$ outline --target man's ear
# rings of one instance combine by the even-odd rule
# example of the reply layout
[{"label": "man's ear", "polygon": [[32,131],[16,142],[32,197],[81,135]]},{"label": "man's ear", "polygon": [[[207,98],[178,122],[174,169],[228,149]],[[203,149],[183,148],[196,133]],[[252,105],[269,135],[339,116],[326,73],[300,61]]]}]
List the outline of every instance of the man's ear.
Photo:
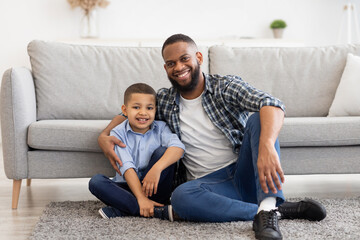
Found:
[{"label": "man's ear", "polygon": [[196,57],[200,65],[202,65],[203,61],[203,56],[201,52],[196,52]]},{"label": "man's ear", "polygon": [[127,110],[125,105],[126,104],[122,105],[121,109],[123,114],[126,116],[127,116]]}]

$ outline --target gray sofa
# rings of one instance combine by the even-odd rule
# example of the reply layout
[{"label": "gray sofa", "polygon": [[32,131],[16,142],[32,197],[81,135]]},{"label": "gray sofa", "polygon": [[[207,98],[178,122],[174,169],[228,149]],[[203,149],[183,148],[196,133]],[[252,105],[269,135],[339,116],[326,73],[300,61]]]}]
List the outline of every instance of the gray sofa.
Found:
[{"label": "gray sofa", "polygon": [[[114,171],[97,144],[97,137],[115,115],[119,113],[125,88],[134,82],[146,82],[156,89],[171,86],[164,71],[160,48],[141,48],[94,46],[85,46],[39,41],[32,41],[28,47],[31,64],[31,70],[21,67],[11,68],[4,73],[1,88],[1,119],[4,165],[6,176],[14,180],[12,208],[17,208],[22,179],[79,178],[86,178],[98,173],[114,176]],[[281,160],[285,174],[360,173],[360,116],[327,117],[344,69],[348,52],[360,56],[360,45],[347,45],[343,46],[288,48],[236,48],[221,46],[200,47],[204,57],[203,71],[212,74],[236,74],[256,87],[266,91],[283,100],[287,108],[287,113],[282,131],[279,137],[282,150]]]}]

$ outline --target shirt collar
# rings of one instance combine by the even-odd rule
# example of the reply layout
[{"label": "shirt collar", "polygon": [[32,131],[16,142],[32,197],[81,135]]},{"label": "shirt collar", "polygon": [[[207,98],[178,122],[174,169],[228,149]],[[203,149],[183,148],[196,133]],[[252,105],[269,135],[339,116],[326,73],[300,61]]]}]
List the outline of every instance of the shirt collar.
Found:
[{"label": "shirt collar", "polygon": [[206,74],[203,73],[205,82],[205,87],[204,92],[209,91],[211,93],[213,93],[213,89],[212,86],[210,82],[210,75]]}]

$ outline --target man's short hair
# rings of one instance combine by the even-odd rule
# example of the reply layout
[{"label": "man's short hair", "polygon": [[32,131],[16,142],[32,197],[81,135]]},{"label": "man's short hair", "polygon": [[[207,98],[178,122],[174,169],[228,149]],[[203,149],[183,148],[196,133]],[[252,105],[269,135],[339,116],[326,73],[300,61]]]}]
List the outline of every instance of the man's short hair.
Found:
[{"label": "man's short hair", "polygon": [[166,39],[162,47],[162,54],[163,56],[163,52],[166,46],[179,42],[185,42],[194,46],[197,48],[197,46],[193,39],[186,35],[182,34],[175,34]]},{"label": "man's short hair", "polygon": [[124,97],[124,104],[126,105],[130,98],[132,94],[138,93],[145,94],[150,94],[154,96],[156,100],[156,91],[150,86],[144,83],[136,83],[130,86],[125,90]]}]

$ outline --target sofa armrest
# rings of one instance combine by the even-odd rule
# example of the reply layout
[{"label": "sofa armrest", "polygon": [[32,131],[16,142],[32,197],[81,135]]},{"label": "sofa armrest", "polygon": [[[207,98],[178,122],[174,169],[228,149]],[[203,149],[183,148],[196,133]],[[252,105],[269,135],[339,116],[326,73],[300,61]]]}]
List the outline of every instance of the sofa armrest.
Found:
[{"label": "sofa armrest", "polygon": [[31,71],[26,68],[22,67],[9,69],[4,73],[1,86],[0,101],[1,130],[2,134],[3,155],[4,167],[6,176],[10,179],[23,179],[27,178],[28,172],[28,168],[27,153],[29,149],[27,142],[27,135],[28,127],[31,123],[36,121],[36,101],[34,83]]}]

